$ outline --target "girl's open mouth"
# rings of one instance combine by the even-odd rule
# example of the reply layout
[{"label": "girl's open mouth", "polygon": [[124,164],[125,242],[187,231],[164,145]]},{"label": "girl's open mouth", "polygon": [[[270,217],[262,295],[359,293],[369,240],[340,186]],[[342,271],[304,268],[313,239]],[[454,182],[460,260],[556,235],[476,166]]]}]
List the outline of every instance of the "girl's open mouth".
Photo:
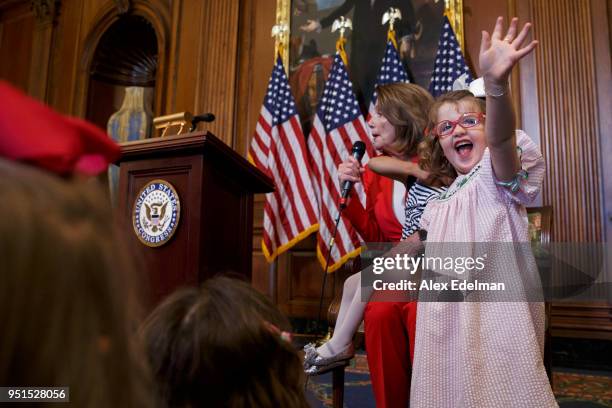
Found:
[{"label": "girl's open mouth", "polygon": [[461,141],[455,144],[455,149],[460,157],[462,158],[466,158],[471,152],[473,148],[473,144],[469,141]]}]

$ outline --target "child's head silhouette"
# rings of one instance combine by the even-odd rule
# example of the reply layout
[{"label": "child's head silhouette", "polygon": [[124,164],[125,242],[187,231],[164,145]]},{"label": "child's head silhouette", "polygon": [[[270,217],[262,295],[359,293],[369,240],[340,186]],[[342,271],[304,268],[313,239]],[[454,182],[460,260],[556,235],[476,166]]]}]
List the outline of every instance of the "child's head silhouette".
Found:
[{"label": "child's head silhouette", "polygon": [[143,331],[152,368],[158,382],[162,398],[171,406],[221,406],[236,407],[259,406],[279,406],[306,407],[302,369],[299,357],[286,335],[289,329],[288,321],[269,300],[245,282],[227,277],[216,277],[205,282],[200,289],[193,288],[180,290],[172,295],[156,308],[144,324]]},{"label": "child's head silhouette", "polygon": [[134,345],[134,328],[139,322],[139,304],[135,289],[139,284],[123,242],[116,233],[108,198],[94,180],[66,180],[27,165],[0,159],[0,188],[2,195],[0,202],[0,319],[3,333],[0,337],[0,384],[19,386],[47,385],[70,387],[70,402],[77,406],[99,407],[120,406],[148,406],[152,404],[147,372],[141,348]]}]

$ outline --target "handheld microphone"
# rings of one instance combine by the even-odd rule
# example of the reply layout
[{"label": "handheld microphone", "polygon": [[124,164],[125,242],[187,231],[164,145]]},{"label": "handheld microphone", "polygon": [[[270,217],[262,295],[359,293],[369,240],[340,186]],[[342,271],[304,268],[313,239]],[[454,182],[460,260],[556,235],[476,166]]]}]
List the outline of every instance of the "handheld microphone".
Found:
[{"label": "handheld microphone", "polygon": [[215,120],[215,115],[211,113],[207,113],[203,114],[194,116],[191,122],[192,125],[189,132],[193,132],[196,128],[197,124],[201,122],[211,122]]},{"label": "handheld microphone", "polygon": [[[366,147],[364,142],[360,141],[356,141],[353,145],[351,155],[360,163],[365,153]],[[346,206],[348,196],[351,189],[354,183],[349,180],[343,182],[341,194],[340,207],[343,208]]]}]

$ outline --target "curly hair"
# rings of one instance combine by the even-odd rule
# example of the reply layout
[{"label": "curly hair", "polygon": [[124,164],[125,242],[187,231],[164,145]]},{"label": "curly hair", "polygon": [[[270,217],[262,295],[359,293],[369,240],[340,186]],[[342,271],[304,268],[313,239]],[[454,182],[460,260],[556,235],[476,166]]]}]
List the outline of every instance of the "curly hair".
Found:
[{"label": "curly hair", "polygon": [[418,85],[406,83],[395,83],[377,87],[377,109],[394,127],[396,136],[396,140],[391,147],[397,152],[409,156],[414,156],[417,152],[417,146],[422,141],[424,133],[428,123],[427,118],[430,107],[434,100],[427,91]]},{"label": "curly hair", "polygon": [[481,99],[477,98],[470,92],[466,90],[448,92],[438,97],[431,106],[429,113],[429,123],[427,135],[418,146],[419,164],[423,169],[427,169],[431,174],[426,183],[436,186],[443,185],[450,185],[457,176],[457,174],[454,168],[445,156],[439,140],[433,132],[438,116],[438,112],[441,106],[447,103],[455,105],[464,101],[472,103],[477,110],[484,113],[486,112],[486,103]]}]

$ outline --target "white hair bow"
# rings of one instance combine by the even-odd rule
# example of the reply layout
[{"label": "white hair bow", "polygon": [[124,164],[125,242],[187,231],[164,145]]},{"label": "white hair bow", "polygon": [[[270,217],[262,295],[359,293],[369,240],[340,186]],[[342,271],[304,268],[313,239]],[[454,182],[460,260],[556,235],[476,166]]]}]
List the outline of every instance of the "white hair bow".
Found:
[{"label": "white hair bow", "polygon": [[467,75],[468,74],[464,73],[454,81],[452,88],[453,91],[462,90],[467,90],[471,92],[475,97],[482,98],[486,97],[484,86],[484,81],[482,77],[478,78],[467,85]]}]

